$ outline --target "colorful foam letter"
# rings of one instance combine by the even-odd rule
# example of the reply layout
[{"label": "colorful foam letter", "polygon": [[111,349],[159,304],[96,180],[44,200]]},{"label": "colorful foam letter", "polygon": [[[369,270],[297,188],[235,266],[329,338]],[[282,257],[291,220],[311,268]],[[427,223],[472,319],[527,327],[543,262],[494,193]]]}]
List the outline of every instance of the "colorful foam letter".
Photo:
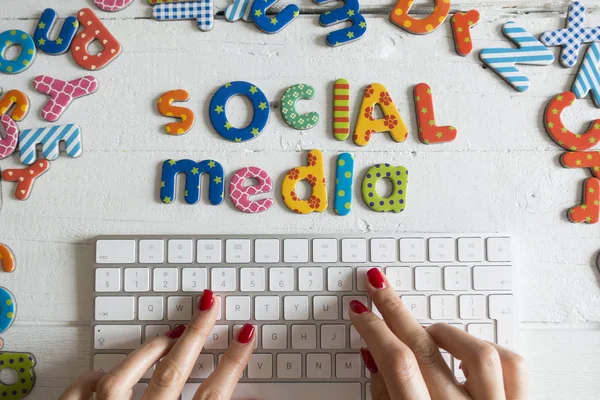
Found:
[{"label": "colorful foam letter", "polygon": [[426,83],[420,83],[414,88],[415,104],[419,136],[420,140],[426,144],[443,143],[453,141],[457,135],[457,131],[455,127],[451,126],[436,126],[435,119],[433,101],[431,88]]},{"label": "colorful foam letter", "polygon": [[3,244],[0,244],[0,263],[4,272],[10,273],[15,271],[16,267],[16,259],[11,249],[7,246]]},{"label": "colorful foam letter", "polygon": [[0,160],[6,158],[12,154],[17,147],[19,136],[19,129],[15,121],[11,117],[6,114],[0,115],[0,124],[3,126],[6,136],[2,139],[0,135]]},{"label": "colorful foam letter", "polygon": [[480,13],[476,10],[470,10],[466,12],[457,12],[452,16],[451,21],[456,51],[459,55],[464,56],[470,54],[473,48],[471,33],[471,28],[475,26],[480,20]]},{"label": "colorful foam letter", "polygon": [[[0,286],[0,334],[6,332],[13,322],[16,317],[16,301],[14,297],[11,292],[4,288]],[[2,393],[0,389],[0,397]],[[0,370],[2,366],[0,363]],[[0,383],[1,386],[1,380]]]},{"label": "colorful foam letter", "polygon": [[39,92],[50,96],[50,99],[44,107],[42,111],[42,116],[46,121],[53,122],[57,121],[68,107],[75,99],[92,94],[98,89],[98,82],[96,78],[92,76],[87,76],[67,82],[59,79],[41,75],[34,79],[33,87]]},{"label": "colorful foam letter", "polygon": [[[20,30],[10,30],[0,33],[0,72],[8,74],[16,74],[24,71],[30,67],[36,55],[36,48],[32,37],[28,34]],[[21,45],[21,52],[17,58],[12,60],[8,60],[4,56],[8,48],[15,45]]]},{"label": "colorful foam letter", "polygon": [[298,6],[294,4],[290,4],[274,16],[267,16],[267,9],[279,1],[280,0],[258,0],[253,2],[251,10],[251,15],[256,26],[260,29],[267,33],[276,33],[280,31],[290,24],[295,19],[299,16],[299,10]]},{"label": "colorful foam letter", "polygon": [[343,153],[338,157],[336,171],[335,194],[335,200],[334,204],[336,215],[344,216],[350,213],[352,205],[354,169],[354,157],[349,153]]},{"label": "colorful foam letter", "polygon": [[[223,137],[228,140],[236,142],[242,142],[251,140],[258,136],[266,126],[269,118],[270,112],[269,101],[263,92],[258,87],[247,82],[237,81],[228,83],[221,87],[212,97],[209,108],[209,116],[214,129]],[[242,95],[248,98],[253,106],[254,114],[253,119],[247,127],[243,128],[236,128],[231,125],[226,116],[226,104],[233,96]]]},{"label": "colorful foam letter", "polygon": [[155,5],[153,8],[153,16],[155,20],[162,21],[187,20],[196,20],[198,27],[201,31],[209,31],[213,28],[214,22],[214,5],[213,0],[201,0],[195,2],[173,3],[166,3]]},{"label": "colorful foam letter", "polygon": [[564,167],[569,168],[589,168],[591,172],[596,178],[600,178],[600,150],[595,152],[570,152],[564,153],[561,157],[561,163]]},{"label": "colorful foam letter", "polygon": [[4,369],[13,369],[16,373],[16,383],[7,385],[0,381],[0,398],[10,400],[19,400],[28,396],[31,392],[35,384],[35,375],[34,368],[36,364],[35,358],[32,354],[28,353],[0,352],[0,371]]},{"label": "colorful foam letter", "polygon": [[[388,164],[376,164],[367,171],[362,182],[362,191],[363,199],[366,205],[373,210],[379,212],[403,212],[406,206],[406,202],[408,179],[408,171],[402,166],[395,167]],[[382,198],[377,192],[376,186],[378,179],[388,178],[392,183],[393,187],[392,194],[386,198]]]},{"label": "colorful foam letter", "polygon": [[522,92],[527,90],[530,86],[530,80],[514,65],[519,64],[550,65],[554,60],[554,56],[552,52],[533,36],[527,32],[524,28],[512,21],[507,21],[503,27],[503,31],[506,37],[518,46],[518,49],[508,48],[493,48],[483,49],[480,53],[480,59],[515,89]]},{"label": "colorful foam letter", "polygon": [[94,4],[100,9],[104,11],[111,12],[115,12],[120,11],[132,4],[133,0],[94,0]]},{"label": "colorful foam letter", "polygon": [[596,178],[587,178],[584,184],[583,204],[572,208],[568,211],[568,216],[571,222],[578,223],[596,224],[600,219],[600,179]]},{"label": "colorful foam letter", "polygon": [[591,90],[593,101],[596,107],[600,109],[600,72],[599,68],[600,60],[600,43],[592,43],[589,47],[573,84],[572,90],[577,98],[584,98]]},{"label": "colorful foam letter", "polygon": [[334,136],[337,140],[342,141],[346,140],[350,134],[350,92],[351,88],[349,82],[345,79],[342,78],[337,80],[334,85],[334,99],[333,118],[334,116],[333,124]]},{"label": "colorful foam letter", "polygon": [[10,116],[16,121],[20,121],[25,118],[29,111],[29,106],[30,106],[28,97],[22,92],[18,90],[11,90],[6,92],[3,97],[0,101],[0,115],[10,112]]},{"label": "colorful foam letter", "polygon": [[426,17],[419,20],[408,15],[414,0],[398,0],[390,15],[390,21],[410,33],[419,34],[427,34],[432,32],[443,24],[450,11],[450,0],[435,0],[435,5],[432,13]]},{"label": "colorful foam letter", "polygon": [[[314,212],[324,212],[327,208],[327,195],[323,155],[320,150],[313,150],[308,153],[308,165],[297,167],[289,171],[283,180],[282,187],[282,195],[284,202],[289,209],[300,214],[308,214]],[[312,191],[308,200],[304,200],[298,197],[295,191],[297,183],[301,180],[306,180],[312,187]]]},{"label": "colorful foam letter", "polygon": [[172,160],[167,160],[163,163],[161,180],[160,185],[160,197],[162,202],[169,204],[175,201],[176,187],[177,182],[176,179],[177,174],[181,173],[185,173],[185,201],[189,204],[195,204],[199,201],[201,188],[200,186],[201,176],[206,173],[210,176],[209,191],[209,199],[211,204],[218,205],[222,203],[224,195],[224,170],[220,163],[212,160],[205,160],[200,162],[196,162],[188,159],[180,160]]},{"label": "colorful foam letter", "polygon": [[184,102],[189,100],[189,93],[181,89],[168,91],[158,99],[158,111],[164,116],[169,117],[180,118],[181,122],[176,122],[170,123],[165,126],[166,133],[173,135],[181,135],[190,131],[195,122],[195,116],[192,110],[186,108],[173,106],[172,102]]},{"label": "colorful foam letter", "polygon": [[225,11],[225,19],[230,22],[235,22],[242,18],[246,22],[253,22],[253,19],[251,15],[253,0],[233,0],[233,3],[228,6]]},{"label": "colorful foam letter", "polygon": [[281,103],[281,113],[284,120],[290,127],[299,130],[306,130],[314,128],[319,123],[320,117],[317,112],[312,112],[305,114],[299,114],[296,110],[296,102],[301,99],[310,100],[314,98],[315,94],[313,87],[305,84],[298,84],[287,89],[282,98]]},{"label": "colorful foam letter", "polygon": [[49,36],[57,19],[57,14],[55,10],[51,8],[47,8],[43,12],[34,32],[33,39],[39,50],[50,55],[59,55],[65,53],[69,48],[73,39],[78,31],[79,23],[76,17],[72,16],[67,17],[64,22],[56,40],[50,40]]},{"label": "colorful foam letter", "polygon": [[[368,144],[371,139],[372,134],[380,132],[389,132],[393,140],[397,142],[402,142],[408,137],[408,131],[386,88],[382,84],[374,83],[366,88],[356,125],[354,137],[354,143],[360,146],[364,146]],[[376,120],[373,118],[373,114],[375,105],[379,105],[384,113],[384,118]]]},{"label": "colorful foam letter", "polygon": [[28,199],[31,193],[34,184],[38,177],[39,177],[48,171],[50,167],[49,161],[43,159],[36,162],[30,166],[24,169],[7,169],[2,172],[2,178],[8,182],[17,182],[17,186],[15,190],[15,197],[19,200],[23,201]]},{"label": "colorful foam letter", "polygon": [[546,109],[544,116],[544,124],[548,133],[553,140],[562,147],[567,150],[574,151],[583,151],[594,147],[600,140],[600,119],[597,119],[592,122],[587,132],[583,134],[577,134],[567,129],[561,119],[562,112],[569,107],[575,102],[575,94],[571,92],[565,92],[551,99]]},{"label": "colorful foam letter", "polygon": [[22,163],[28,165],[32,164],[37,160],[36,147],[38,144],[42,144],[43,155],[46,160],[54,160],[58,157],[60,150],[59,145],[61,141],[65,141],[66,153],[69,157],[74,158],[79,157],[82,153],[81,129],[76,124],[69,124],[67,125],[57,125],[45,128],[31,129],[24,130],[20,135],[19,140],[19,156]]},{"label": "colorful foam letter", "polygon": [[569,6],[567,18],[567,24],[565,29],[553,30],[543,33],[540,38],[541,42],[547,46],[562,46],[560,61],[564,67],[573,67],[577,62],[581,43],[597,42],[600,41],[600,26],[590,27],[585,27],[586,10],[585,6],[579,1],[575,1]]},{"label": "colorful foam letter", "polygon": [[[247,213],[258,213],[266,211],[272,207],[274,203],[273,198],[266,198],[253,201],[249,197],[253,195],[263,194],[271,192],[273,188],[272,179],[266,171],[256,167],[249,167],[238,170],[233,176],[229,187],[230,197],[235,207],[241,211]],[[257,179],[257,185],[244,186],[244,182],[249,179]]]},{"label": "colorful foam letter", "polygon": [[[83,68],[89,70],[98,70],[104,67],[110,63],[120,54],[122,49],[120,44],[104,25],[91,9],[85,8],[78,12],[78,20],[84,28],[73,40],[71,46],[71,53],[76,63]],[[94,40],[98,40],[103,46],[102,51],[97,54],[93,55],[88,52],[88,47]]]},{"label": "colorful foam letter", "polygon": [[[359,0],[342,0],[345,4],[344,6],[324,13],[319,17],[320,24],[326,27],[341,23],[348,22],[352,25],[330,33],[326,36],[327,43],[331,46],[336,46],[346,44],[362,38],[366,32],[367,28],[367,23],[365,18],[360,12],[360,7]],[[331,2],[333,0],[314,0],[316,4],[323,4]]]}]

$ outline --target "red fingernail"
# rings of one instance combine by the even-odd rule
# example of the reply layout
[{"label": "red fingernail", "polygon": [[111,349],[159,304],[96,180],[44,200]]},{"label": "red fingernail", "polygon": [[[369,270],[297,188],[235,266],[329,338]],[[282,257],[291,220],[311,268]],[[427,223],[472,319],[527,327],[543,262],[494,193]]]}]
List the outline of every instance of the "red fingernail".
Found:
[{"label": "red fingernail", "polygon": [[368,279],[372,286],[378,289],[382,289],[386,287],[385,279],[381,271],[377,268],[371,268],[367,273]]},{"label": "red fingernail", "polygon": [[369,311],[367,307],[364,304],[357,300],[354,300],[349,303],[349,305],[353,312],[357,314],[361,314],[365,313]]},{"label": "red fingernail", "polygon": [[182,336],[186,328],[185,325],[179,325],[177,326],[165,334],[168,337],[172,339],[176,339]]},{"label": "red fingernail", "polygon": [[365,348],[361,348],[360,350],[364,363],[367,368],[372,374],[376,374],[378,372],[378,368],[369,350]]},{"label": "red fingernail", "polygon": [[199,311],[205,311],[209,310],[212,306],[214,302],[214,296],[212,291],[207,289],[205,289],[199,301],[198,302],[198,307]]},{"label": "red fingernail", "polygon": [[237,339],[240,343],[245,344],[249,343],[252,338],[254,334],[255,329],[254,325],[250,324],[245,324],[239,332],[238,335]]}]

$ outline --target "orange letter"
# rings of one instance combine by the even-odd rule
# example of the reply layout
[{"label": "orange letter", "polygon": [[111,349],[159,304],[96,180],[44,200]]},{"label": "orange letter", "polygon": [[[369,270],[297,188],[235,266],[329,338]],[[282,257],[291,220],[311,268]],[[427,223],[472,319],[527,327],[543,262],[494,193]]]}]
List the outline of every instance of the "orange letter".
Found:
[{"label": "orange letter", "polygon": [[584,222],[590,224],[598,223],[600,216],[600,179],[596,178],[588,178],[584,184],[583,203],[585,204],[569,209],[568,216],[571,221],[576,223],[580,223]]},{"label": "orange letter", "polygon": [[[321,150],[313,150],[308,153],[308,165],[296,167],[288,172],[282,183],[282,195],[284,202],[289,209],[300,214],[308,214],[316,211],[321,213],[327,209],[327,195],[323,157]],[[297,183],[301,180],[306,180],[312,185],[312,193],[308,200],[303,200],[297,196],[295,191]]]},{"label": "orange letter", "polygon": [[168,134],[175,135],[179,135],[187,133],[192,127],[195,121],[195,116],[193,112],[187,108],[172,106],[173,101],[181,102],[189,100],[189,92],[179,89],[167,92],[161,96],[158,102],[158,109],[162,116],[180,118],[182,122],[174,122],[166,125],[165,129]]},{"label": "orange letter", "polygon": [[436,126],[431,88],[426,83],[419,83],[414,90],[416,114],[419,134],[419,138],[423,143],[428,144],[441,143],[453,141],[457,135],[457,131],[455,127],[451,126]]},{"label": "orange letter", "polygon": [[430,33],[439,27],[446,19],[450,11],[450,0],[435,0],[435,5],[432,13],[428,16],[422,19],[416,19],[408,15],[409,11],[413,4],[413,0],[399,0],[393,9],[390,15],[390,21],[407,31],[416,34],[426,34]]},{"label": "orange letter", "polygon": [[[97,70],[103,68],[115,59],[121,52],[121,45],[102,23],[90,8],[84,8],[78,12],[78,20],[84,28],[73,40],[71,46],[71,54],[78,65],[87,70]],[[87,49],[90,43],[95,40],[102,42],[103,50],[97,54],[91,55]]]},{"label": "orange letter", "polygon": [[600,139],[600,119],[597,119],[592,122],[587,132],[582,134],[576,134],[565,127],[561,119],[561,115],[563,111],[574,103],[576,98],[574,93],[570,92],[566,92],[553,98],[549,103],[546,109],[544,117],[545,126],[548,133],[555,142],[566,150],[576,151],[581,150],[581,151],[589,149],[597,144]]},{"label": "orange letter", "polygon": [[11,107],[15,106],[12,110],[10,116],[16,121],[21,121],[27,114],[29,110],[29,100],[27,96],[22,92],[18,90],[11,90],[5,93],[5,94],[0,102],[0,115],[8,113]]}]

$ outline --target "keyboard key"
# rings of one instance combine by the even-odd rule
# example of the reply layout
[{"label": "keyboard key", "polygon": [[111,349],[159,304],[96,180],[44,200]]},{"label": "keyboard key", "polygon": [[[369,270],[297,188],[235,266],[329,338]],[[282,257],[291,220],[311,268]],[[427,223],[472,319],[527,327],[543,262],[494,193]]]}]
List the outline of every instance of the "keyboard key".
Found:
[{"label": "keyboard key", "polygon": [[135,301],[134,297],[126,297],[122,296],[116,297],[100,296],[95,298],[95,321],[133,321],[135,314]]},{"label": "keyboard key", "polygon": [[312,379],[329,379],[332,375],[331,354],[307,354],[306,359],[306,374],[307,378]]},{"label": "keyboard key", "polygon": [[453,358],[450,354],[445,352],[441,352],[442,357],[449,368],[451,371],[453,368]]},{"label": "keyboard key", "polygon": [[153,290],[156,292],[174,292],[178,291],[178,269],[173,267],[169,268],[155,268],[153,272],[154,277],[153,278],[154,283],[153,286]]},{"label": "keyboard key", "polygon": [[237,287],[236,270],[235,268],[211,268],[211,289],[216,292],[231,292],[236,291]]},{"label": "keyboard key", "polygon": [[94,328],[94,348],[100,350],[133,350],[138,348],[141,344],[141,325],[96,325]]},{"label": "keyboard key", "polygon": [[350,328],[350,348],[353,349],[358,350],[364,347],[367,347],[366,343],[362,338],[354,326],[355,325],[351,325]]},{"label": "keyboard key", "polygon": [[293,268],[269,268],[270,283],[269,287],[271,292],[289,292],[294,291],[295,287],[295,272]]},{"label": "keyboard key", "polygon": [[466,291],[470,289],[469,282],[469,268],[466,266],[449,266],[444,268],[444,286],[445,290],[458,291]]},{"label": "keyboard key", "polygon": [[482,323],[475,324],[467,324],[467,332],[481,340],[488,341],[494,343],[495,341],[495,336],[493,326],[492,324]]},{"label": "keyboard key", "polygon": [[361,376],[362,363],[360,354],[349,354],[338,353],[336,356],[336,377],[342,379],[359,379]]},{"label": "keyboard key", "polygon": [[240,290],[243,292],[260,292],[265,291],[265,268],[242,268],[240,272]]},{"label": "keyboard key", "polygon": [[401,238],[400,241],[400,261],[413,263],[424,262],[426,257],[425,239],[421,238]]},{"label": "keyboard key", "polygon": [[298,287],[299,291],[304,292],[323,291],[324,286],[323,281],[323,269],[318,267],[314,267],[310,268],[298,268]]},{"label": "keyboard key", "polygon": [[164,240],[159,239],[155,240],[140,240],[139,245],[139,262],[143,264],[159,264],[163,263],[165,259],[164,255],[165,249],[165,245]]},{"label": "keyboard key", "polygon": [[225,302],[226,300],[226,311],[225,316],[226,320],[237,321],[245,321],[250,320],[251,316],[250,303],[252,299],[248,296],[227,296]]},{"label": "keyboard key", "polygon": [[511,251],[511,239],[507,237],[499,237],[495,238],[487,238],[487,257],[488,261],[493,262],[507,262],[511,261],[512,256]]},{"label": "keyboard key", "polygon": [[271,379],[273,374],[273,358],[272,354],[252,354],[248,364],[248,368],[247,371],[249,379]]},{"label": "keyboard key", "polygon": [[288,321],[299,320],[309,320],[308,300],[308,296],[284,296],[284,319]]},{"label": "keyboard key", "polygon": [[250,239],[227,239],[226,242],[226,263],[250,263],[251,259],[251,243]]},{"label": "keyboard key", "polygon": [[483,239],[475,237],[476,238],[458,238],[458,260],[461,262],[482,262],[484,259],[484,246]]},{"label": "keyboard key", "polygon": [[345,291],[352,291],[353,286],[352,283],[352,268],[348,267],[327,267],[328,281],[328,290],[336,292]]},{"label": "keyboard key", "polygon": [[273,263],[279,263],[280,259],[280,241],[277,239],[256,239],[254,244],[255,250],[254,256],[256,263],[262,263],[266,264]]},{"label": "keyboard key", "polygon": [[302,376],[302,358],[301,354],[281,354],[281,353],[277,355],[277,378],[284,379],[300,379]]},{"label": "keyboard key", "polygon": [[316,320],[336,320],[339,318],[338,303],[338,296],[313,296],[313,318]]},{"label": "keyboard key", "polygon": [[316,349],[317,337],[317,329],[316,325],[293,325],[291,329],[291,345],[292,349],[299,350],[305,350]]},{"label": "keyboard key", "polygon": [[338,261],[338,241],[335,239],[314,239],[312,243],[313,253],[313,262],[318,263],[334,263]]},{"label": "keyboard key", "polygon": [[133,264],[136,260],[136,240],[103,240],[105,239],[96,241],[96,264]]},{"label": "keyboard key", "polygon": [[182,268],[182,290],[185,292],[201,292],[208,288],[207,273],[207,268]]},{"label": "keyboard key", "polygon": [[269,350],[278,350],[287,348],[287,329],[288,329],[286,325],[262,325],[262,348]]},{"label": "keyboard key", "polygon": [[431,319],[436,320],[449,320],[456,319],[457,315],[457,310],[456,297],[449,295],[434,295],[430,297],[430,313]]},{"label": "keyboard key", "polygon": [[[237,324],[239,325],[234,325],[232,331],[232,336],[235,340],[238,337],[239,333],[243,327],[245,325],[241,325]],[[254,349],[255,351],[258,347],[258,343],[260,339],[260,335],[258,333],[258,327],[257,325],[253,325],[256,333],[254,339]]]},{"label": "keyboard key", "polygon": [[460,315],[460,319],[468,320],[485,319],[486,313],[485,296],[481,295],[462,295],[459,297]]},{"label": "keyboard key", "polygon": [[280,296],[256,296],[255,299],[255,319],[258,321],[274,321],[280,319]]},{"label": "keyboard key", "polygon": [[514,311],[514,300],[513,295],[490,295],[488,299],[489,301],[489,316],[497,321],[496,327],[497,339],[498,344],[505,347],[514,349],[516,347]]},{"label": "keyboard key", "polygon": [[158,336],[166,334],[166,333],[172,329],[169,325],[146,325],[145,330],[145,341],[148,341]]},{"label": "keyboard key", "polygon": [[[313,400],[329,400],[333,399],[356,400],[361,400],[361,383],[287,383],[238,383],[235,388],[232,398],[233,400],[244,399],[277,400],[304,400],[308,399]],[[200,384],[185,384],[182,394],[182,400],[192,400]]]},{"label": "keyboard key", "polygon": [[404,295],[400,297],[404,302],[404,303],[415,319],[420,320],[427,319],[427,300],[426,296],[416,295]]},{"label": "keyboard key", "polygon": [[416,267],[415,270],[415,289],[419,291],[435,291],[440,290],[441,286],[441,269],[438,267]]},{"label": "keyboard key", "polygon": [[119,292],[121,289],[121,270],[118,268],[97,268],[96,273],[95,286],[96,292]]},{"label": "keyboard key", "polygon": [[346,349],[346,325],[321,325],[321,348],[326,350],[335,349]]},{"label": "keyboard key", "polygon": [[284,239],[284,263],[307,263],[309,260],[309,239]]},{"label": "keyboard key", "polygon": [[192,315],[192,296],[172,296],[167,298],[167,316],[168,320],[175,321],[187,321],[191,319]]},{"label": "keyboard key", "polygon": [[475,290],[488,291],[501,291],[499,290],[510,291],[512,288],[512,267],[508,266],[475,266],[473,269],[473,284]]},{"label": "keyboard key", "polygon": [[[368,278],[367,276],[367,272],[373,267],[360,267],[356,269],[356,274],[357,290],[360,291],[365,292],[366,290],[366,283]],[[381,271],[381,268],[377,268],[380,269]]]},{"label": "keyboard key", "polygon": [[157,296],[143,296],[138,298],[138,319],[142,321],[158,321],[163,319],[163,297]]},{"label": "keyboard key", "polygon": [[126,359],[126,354],[96,354],[93,359],[93,370],[106,373],[115,367],[124,360]]},{"label": "keyboard key", "polygon": [[227,349],[229,345],[229,327],[226,325],[214,325],[212,332],[209,335],[206,340],[204,348],[210,350]]},{"label": "keyboard key", "polygon": [[365,296],[343,296],[342,300],[343,306],[342,311],[343,309],[342,318],[345,320],[350,320],[349,315],[349,311],[350,307],[349,306],[350,302],[355,300],[359,301],[365,305],[367,305],[367,297]]},{"label": "keyboard key", "polygon": [[138,383],[134,385],[133,384],[132,391],[131,400],[141,400],[148,386],[148,384],[142,383]]},{"label": "keyboard key", "polygon": [[455,243],[454,239],[450,238],[430,238],[429,241],[429,260],[432,262],[453,262],[456,258],[456,250]]},{"label": "keyboard key", "polygon": [[386,275],[392,287],[396,291],[410,291],[412,288],[412,273],[411,268],[407,267],[387,267],[385,270]]},{"label": "keyboard key", "polygon": [[216,264],[222,262],[222,244],[221,240],[217,239],[202,239],[197,241],[197,263],[202,264]]},{"label": "keyboard key", "polygon": [[150,270],[147,268],[126,268],[124,271],[124,288],[126,292],[148,292],[150,289]]},{"label": "keyboard key", "polygon": [[341,239],[342,253],[342,262],[347,263],[363,263],[367,261],[367,243],[366,239]]},{"label": "keyboard key", "polygon": [[377,239],[371,239],[370,243],[371,253],[371,261],[377,263],[391,263],[396,261],[396,239],[380,238]]},{"label": "keyboard key", "polygon": [[214,363],[214,356],[211,354],[200,354],[194,366],[190,375],[190,378],[195,379],[204,379],[208,378],[215,368]]},{"label": "keyboard key", "polygon": [[168,241],[168,254],[167,258],[169,264],[187,264],[193,262],[193,241],[190,239],[172,239]]}]

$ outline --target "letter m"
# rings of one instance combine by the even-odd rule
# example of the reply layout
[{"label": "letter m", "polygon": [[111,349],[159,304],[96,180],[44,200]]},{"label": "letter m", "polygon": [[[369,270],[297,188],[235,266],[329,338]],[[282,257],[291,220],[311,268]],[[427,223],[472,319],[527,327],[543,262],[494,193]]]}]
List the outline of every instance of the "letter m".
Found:
[{"label": "letter m", "polygon": [[209,199],[211,204],[218,205],[223,201],[224,191],[224,172],[220,163],[210,160],[205,160],[200,162],[196,162],[188,159],[175,161],[171,159],[163,163],[160,187],[160,197],[162,202],[169,204],[175,200],[177,184],[177,175],[181,173],[185,174],[185,201],[189,204],[195,204],[199,201],[201,189],[200,181],[203,174],[209,174]]}]

